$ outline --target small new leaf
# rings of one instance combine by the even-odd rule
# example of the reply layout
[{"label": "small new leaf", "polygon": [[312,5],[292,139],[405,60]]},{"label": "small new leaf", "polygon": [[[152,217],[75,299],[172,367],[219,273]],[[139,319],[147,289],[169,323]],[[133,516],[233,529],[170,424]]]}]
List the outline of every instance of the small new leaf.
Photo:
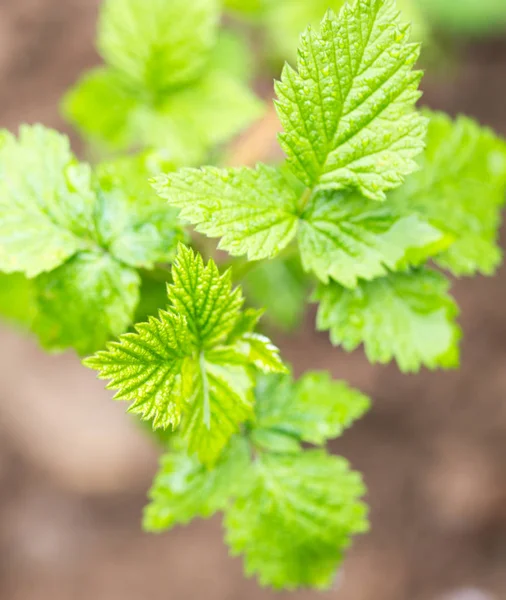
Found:
[{"label": "small new leaf", "polygon": [[367,357],[373,363],[386,363],[395,359],[403,372],[416,372],[423,365],[432,369],[439,367],[450,368],[458,366],[459,358],[458,342],[460,338],[460,330],[456,323],[458,308],[448,293],[449,281],[442,275],[426,268],[408,273],[399,272],[368,282],[364,282],[352,291],[337,284],[319,287],[315,297],[320,303],[317,319],[318,330],[330,330],[330,337],[333,345],[342,345],[345,350],[352,351],[363,343]]},{"label": "small new leaf", "polygon": [[190,3],[181,0],[106,0],[101,13],[98,44],[101,53],[106,62],[123,76],[133,87],[158,93],[190,82],[200,75],[205,66],[216,41],[217,29],[220,13],[220,6],[218,0],[194,0]]},{"label": "small new leaf", "polygon": [[196,226],[196,230],[211,237],[221,237],[219,247],[234,255],[247,255],[249,260],[257,260],[271,257],[287,246],[296,234],[298,221],[296,212],[297,196],[278,169],[259,164],[257,168],[221,169],[210,167],[199,169],[183,169],[176,173],[160,176],[156,180],[154,185],[157,192],[173,206],[181,208],[181,217]]},{"label": "small new leaf", "polygon": [[109,380],[107,388],[118,390],[114,399],[132,402],[129,411],[151,421],[154,429],[179,425],[183,404],[187,398],[189,388],[188,373],[191,365],[192,347],[185,318],[170,311],[160,311],[158,319],[150,317],[148,322],[135,325],[136,332],[122,335],[117,342],[109,343],[106,351],[101,351],[83,361],[85,366],[99,371],[99,378]]},{"label": "small new leaf", "polygon": [[338,17],[330,11],[322,22],[320,32],[308,29],[301,39],[296,70],[287,65],[276,88],[278,113],[284,128],[280,141],[294,174],[308,187],[340,189],[355,188],[371,200],[383,200],[387,191],[400,185],[406,176],[417,168],[414,159],[423,148],[427,120],[415,110],[415,104],[420,95],[418,89],[421,73],[412,69],[419,55],[419,44],[409,43],[409,27],[401,22],[395,0],[356,0],[351,4],[345,4]]},{"label": "small new leaf", "polygon": [[86,365],[99,371],[99,377],[110,381],[107,387],[118,390],[116,398],[132,402],[130,410],[151,421],[154,428],[176,427],[183,418],[181,430],[191,452],[197,453],[202,463],[213,464],[240,424],[251,417],[253,408],[254,369],[284,372],[285,368],[279,359],[278,350],[265,338],[257,338],[248,330],[256,324],[256,318],[244,318],[241,312],[243,300],[240,288],[232,289],[230,272],[221,275],[212,259],[206,267],[201,257],[181,244],[172,271],[173,283],[168,286],[168,311],[161,311],[158,319],[150,318],[147,323],[137,324],[135,333],[124,334],[117,342],[109,344],[108,348],[85,361]]}]

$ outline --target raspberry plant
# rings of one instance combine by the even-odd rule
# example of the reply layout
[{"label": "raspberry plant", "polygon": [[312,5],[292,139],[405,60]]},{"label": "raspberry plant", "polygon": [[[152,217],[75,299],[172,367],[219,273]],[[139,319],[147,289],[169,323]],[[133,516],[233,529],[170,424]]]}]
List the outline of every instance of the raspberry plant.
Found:
[{"label": "raspberry plant", "polygon": [[[502,258],[496,242],[506,183],[506,143],[465,116],[454,119],[417,108],[421,72],[414,68],[420,51],[393,0],[354,0],[337,14],[329,10],[318,28],[308,28],[301,38],[296,67],[286,65],[276,88],[276,107],[283,129],[278,139],[287,159],[279,164],[232,168],[217,166],[195,167],[204,159],[220,163],[220,145],[257,116],[260,103],[246,87],[236,57],[220,49],[220,39],[238,49],[237,40],[218,31],[219,7],[217,1],[106,0],[100,21],[99,48],[107,65],[87,74],[64,99],[64,112],[89,141],[97,160],[93,167],[74,158],[65,136],[39,125],[22,127],[17,138],[4,130],[0,139],[0,309],[6,318],[24,323],[51,352],[73,347],[139,418],[154,431],[165,449],[143,521],[147,531],[159,531],[222,511],[230,552],[244,556],[246,571],[273,588],[330,587],[352,536],[368,530],[363,480],[342,458],[330,455],[325,446],[368,410],[369,399],[324,372],[307,373],[296,380],[269,338],[257,331],[263,311],[250,307],[237,282],[257,272],[274,287],[263,296],[257,285],[255,300],[281,295],[289,264],[313,288],[312,300],[318,303],[317,328],[329,331],[331,342],[350,352],[362,344],[371,363],[396,361],[403,372],[459,366],[457,309],[445,271],[456,276],[493,275]],[[189,225],[229,253],[228,269],[211,256],[203,237],[190,236]]]}]

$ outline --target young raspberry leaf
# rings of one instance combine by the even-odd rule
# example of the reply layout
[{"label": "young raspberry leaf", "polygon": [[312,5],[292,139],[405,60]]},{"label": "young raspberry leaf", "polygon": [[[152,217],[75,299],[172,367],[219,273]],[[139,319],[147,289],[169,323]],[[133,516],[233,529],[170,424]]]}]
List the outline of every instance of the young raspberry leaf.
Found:
[{"label": "young raspberry leaf", "polygon": [[104,147],[111,151],[118,151],[129,148],[135,144],[136,134],[131,124],[131,120],[138,105],[138,99],[125,86],[124,80],[120,74],[108,68],[98,67],[84,74],[80,81],[65,94],[61,104],[61,109],[66,119],[78,130],[80,134],[96,147]]},{"label": "young raspberry leaf", "polygon": [[359,474],[349,470],[347,462],[343,459],[327,455],[324,451],[314,450],[291,454],[261,454],[255,463],[252,487],[227,510],[225,518],[226,539],[234,555],[244,554],[246,573],[258,575],[260,583],[278,588],[291,589],[308,586],[325,589],[331,586],[337,569],[342,560],[343,550],[348,547],[352,535],[364,532],[368,529],[365,505],[359,501],[365,490]]},{"label": "young raspberry leaf", "polygon": [[342,381],[333,381],[327,372],[309,372],[295,383],[290,375],[270,375],[259,378],[256,389],[256,418],[252,435],[267,431],[296,438],[300,441],[322,446],[328,440],[337,437],[356,420],[362,416],[371,406],[368,398]]},{"label": "young raspberry leaf", "polygon": [[233,438],[213,469],[209,470],[195,459],[183,452],[170,452],[162,457],[159,471],[155,477],[152,488],[149,493],[150,501],[144,512],[143,526],[146,531],[157,532],[170,529],[176,524],[186,524],[196,517],[208,518],[218,511],[225,509],[237,491],[243,491],[248,482],[248,477],[251,467],[247,443],[242,437]]},{"label": "young raspberry leaf", "polygon": [[178,243],[186,239],[185,232],[177,217],[177,210],[170,207],[157,196],[148,182],[149,177],[154,174],[149,163],[151,156],[142,154],[134,157],[127,157],[101,164],[96,171],[99,201],[101,209],[97,217],[97,225],[102,243],[114,257],[123,263],[136,268],[153,269],[156,264],[171,263],[175,255]]},{"label": "young raspberry leaf", "polygon": [[460,330],[456,323],[458,308],[448,293],[449,283],[443,275],[426,268],[409,273],[399,272],[368,282],[361,283],[356,289],[350,290],[336,284],[319,287],[315,297],[320,303],[317,319],[318,330],[330,330],[330,339],[334,345],[342,345],[345,350],[352,351],[363,343],[367,357],[373,363],[386,363],[395,359],[403,372],[417,372],[422,365],[433,369],[438,367],[451,368],[458,366],[459,358],[458,341],[460,337]]},{"label": "young raspberry leaf", "polygon": [[232,289],[231,273],[229,270],[221,276],[213,259],[206,266],[201,256],[181,244],[178,249],[177,257],[172,269],[173,284],[168,286],[168,294],[169,300],[175,311],[186,319],[188,328],[195,347],[202,349],[210,349],[224,342],[236,324],[244,301],[240,287]]},{"label": "young raspberry leaf", "polygon": [[77,162],[71,152],[67,137],[40,126],[21,126],[18,139],[6,131],[0,132],[0,270],[9,273],[19,271],[31,278],[45,271],[49,271],[57,267],[78,251],[95,247],[94,222],[95,195],[92,190],[91,173],[88,166]]},{"label": "young raspberry leaf", "polygon": [[180,166],[203,163],[210,149],[225,142],[263,115],[263,105],[247,86],[227,72],[217,69],[210,71],[198,81],[167,96],[154,106],[145,104],[132,114],[131,125],[137,140],[144,146],[161,148]]},{"label": "young raspberry leaf", "polygon": [[180,0],[107,0],[102,10],[98,46],[108,66],[90,71],[67,94],[62,105],[65,116],[100,151],[119,151],[142,148],[162,148],[176,166],[202,163],[213,146],[224,142],[262,114],[262,104],[248,88],[243,78],[230,71],[245,66],[229,60],[225,61],[219,53],[218,27],[220,8],[218,0],[197,0],[189,4]]},{"label": "young raspberry leaf", "polygon": [[278,113],[284,128],[280,141],[294,174],[309,188],[345,189],[353,187],[370,199],[383,200],[387,191],[400,185],[405,176],[417,168],[414,159],[423,149],[427,121],[414,108],[419,95],[418,86],[422,72],[412,70],[419,53],[419,44],[409,43],[409,26],[402,23],[394,0],[356,0],[351,4],[345,4],[338,17],[330,11],[324,19],[319,32],[308,29],[301,39],[296,70],[287,65],[276,88]]},{"label": "young raspberry leaf", "polygon": [[73,348],[81,355],[89,354],[99,348],[103,348],[108,340],[124,332],[132,322],[135,309],[138,302],[140,279],[136,271],[119,263],[105,253],[85,252],[77,255],[60,267],[49,273],[41,274],[34,282],[37,310],[33,325],[33,331],[39,338],[43,346],[52,351],[62,351],[69,347]]},{"label": "young raspberry leaf", "polygon": [[497,242],[506,189],[506,143],[495,136],[491,130],[481,127],[471,119],[460,117],[454,122],[444,114],[434,112],[431,116],[426,150],[419,160],[420,170],[409,177],[404,185],[392,194],[391,200],[399,210],[416,212],[453,236],[455,241],[446,252],[437,257],[436,262],[456,275],[474,275],[477,271],[489,276],[494,273],[501,261],[502,254]]},{"label": "young raspberry leaf", "polygon": [[[198,454],[200,461],[209,464],[215,462],[233,434],[237,431],[240,424],[251,417],[253,406],[254,371],[258,369],[268,372],[286,370],[279,358],[277,349],[270,344],[264,344],[264,354],[260,357],[249,349],[244,352],[250,335],[241,314],[243,299],[239,288],[232,290],[230,271],[221,276],[212,259],[205,267],[203,259],[181,244],[172,271],[173,283],[168,286],[169,310],[160,312],[159,319],[150,318],[147,323],[136,325],[136,333],[121,336],[118,342],[110,344],[106,350],[85,361],[86,365],[99,371],[99,378],[111,380],[107,387],[118,390],[116,398],[133,402],[130,410],[151,421],[154,428],[176,427],[182,418],[182,433],[188,444],[190,451]],[[255,321],[248,318],[249,327],[254,326]],[[239,323],[243,324],[241,332],[236,330]]]},{"label": "young raspberry leaf", "polygon": [[380,203],[368,200],[356,193],[324,192],[317,195],[302,216],[298,238],[302,262],[306,271],[313,271],[321,281],[326,282],[331,278],[347,287],[356,287],[359,278],[370,280],[406,265],[419,265],[428,258],[447,248],[452,241],[450,237],[415,214],[405,216],[388,202]]},{"label": "young raspberry leaf", "polygon": [[221,237],[219,247],[226,250],[233,255],[247,255],[249,260],[255,260],[272,257],[289,244],[296,233],[298,220],[296,213],[297,196],[278,169],[259,164],[257,168],[219,169],[212,167],[200,169],[183,169],[176,173],[160,176],[156,180],[154,186],[158,193],[169,201],[170,205],[181,208],[181,217],[196,226],[196,230],[211,237]]},{"label": "young raspberry leaf", "polygon": [[157,93],[185,84],[197,78],[203,71],[216,41],[220,9],[218,0],[194,0],[190,3],[180,0],[106,0],[102,9],[99,27],[98,47],[106,63],[121,74],[134,88],[148,90]]}]

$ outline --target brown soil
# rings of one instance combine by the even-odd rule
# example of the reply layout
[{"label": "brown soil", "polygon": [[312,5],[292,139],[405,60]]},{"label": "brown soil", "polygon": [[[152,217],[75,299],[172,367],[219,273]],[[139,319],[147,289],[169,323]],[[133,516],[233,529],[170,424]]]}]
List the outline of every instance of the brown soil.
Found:
[{"label": "brown soil", "polygon": [[[371,367],[359,351],[349,356],[330,347],[326,336],[313,333],[314,313],[309,314],[301,332],[279,340],[285,353],[299,372],[311,368],[326,368],[372,395],[375,404],[371,413],[333,446],[365,474],[371,507],[372,532],[357,541],[346,561],[340,585],[327,596],[346,600],[435,600],[462,588],[479,588],[498,600],[506,598],[506,311],[506,267],[494,278],[456,281],[454,291],[462,310],[461,323],[465,332],[461,371],[402,376],[395,367]],[[240,561],[229,558],[222,543],[219,521],[199,522],[159,537],[142,534],[138,525],[146,487],[155,465],[149,459],[135,484],[122,483],[117,490],[95,493],[52,476],[26,448],[31,440],[16,441],[14,432],[0,420],[0,598],[7,600],[76,600],[191,599],[205,596],[208,600],[265,599],[277,596],[243,578]],[[92,47],[97,0],[3,0],[0,6],[0,125],[14,129],[21,121],[42,122],[65,130],[57,112],[58,99],[83,69],[98,61]],[[426,83],[425,102],[434,108],[470,114],[506,134],[506,42],[489,42],[461,48],[460,64]],[[18,362],[20,386],[25,372],[45,360],[30,342],[24,342],[29,362]],[[0,404],[11,405],[16,399],[0,372]],[[0,331],[0,359],[10,354],[12,334]],[[72,374],[79,372],[74,359],[61,362],[72,390]],[[49,412],[55,399],[40,386],[40,398]],[[318,598],[319,593],[299,592],[293,598]],[[111,419],[125,419],[120,410]],[[63,400],[68,404],[74,400],[70,393]],[[25,412],[16,416],[22,422]]]}]

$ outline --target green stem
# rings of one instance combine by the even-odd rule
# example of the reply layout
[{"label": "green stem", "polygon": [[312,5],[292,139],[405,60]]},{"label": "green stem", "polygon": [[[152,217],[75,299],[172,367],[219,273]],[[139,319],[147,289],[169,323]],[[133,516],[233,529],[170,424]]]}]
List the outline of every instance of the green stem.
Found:
[{"label": "green stem", "polygon": [[302,214],[308,203],[311,197],[313,192],[313,188],[306,188],[302,195],[301,196],[298,203],[298,208],[299,214]]},{"label": "green stem", "polygon": [[202,385],[203,401],[203,408],[204,424],[209,431],[211,427],[211,412],[210,405],[209,384],[207,376],[206,368],[205,363],[205,357],[204,352],[201,352],[199,356],[199,366],[201,374]]}]

